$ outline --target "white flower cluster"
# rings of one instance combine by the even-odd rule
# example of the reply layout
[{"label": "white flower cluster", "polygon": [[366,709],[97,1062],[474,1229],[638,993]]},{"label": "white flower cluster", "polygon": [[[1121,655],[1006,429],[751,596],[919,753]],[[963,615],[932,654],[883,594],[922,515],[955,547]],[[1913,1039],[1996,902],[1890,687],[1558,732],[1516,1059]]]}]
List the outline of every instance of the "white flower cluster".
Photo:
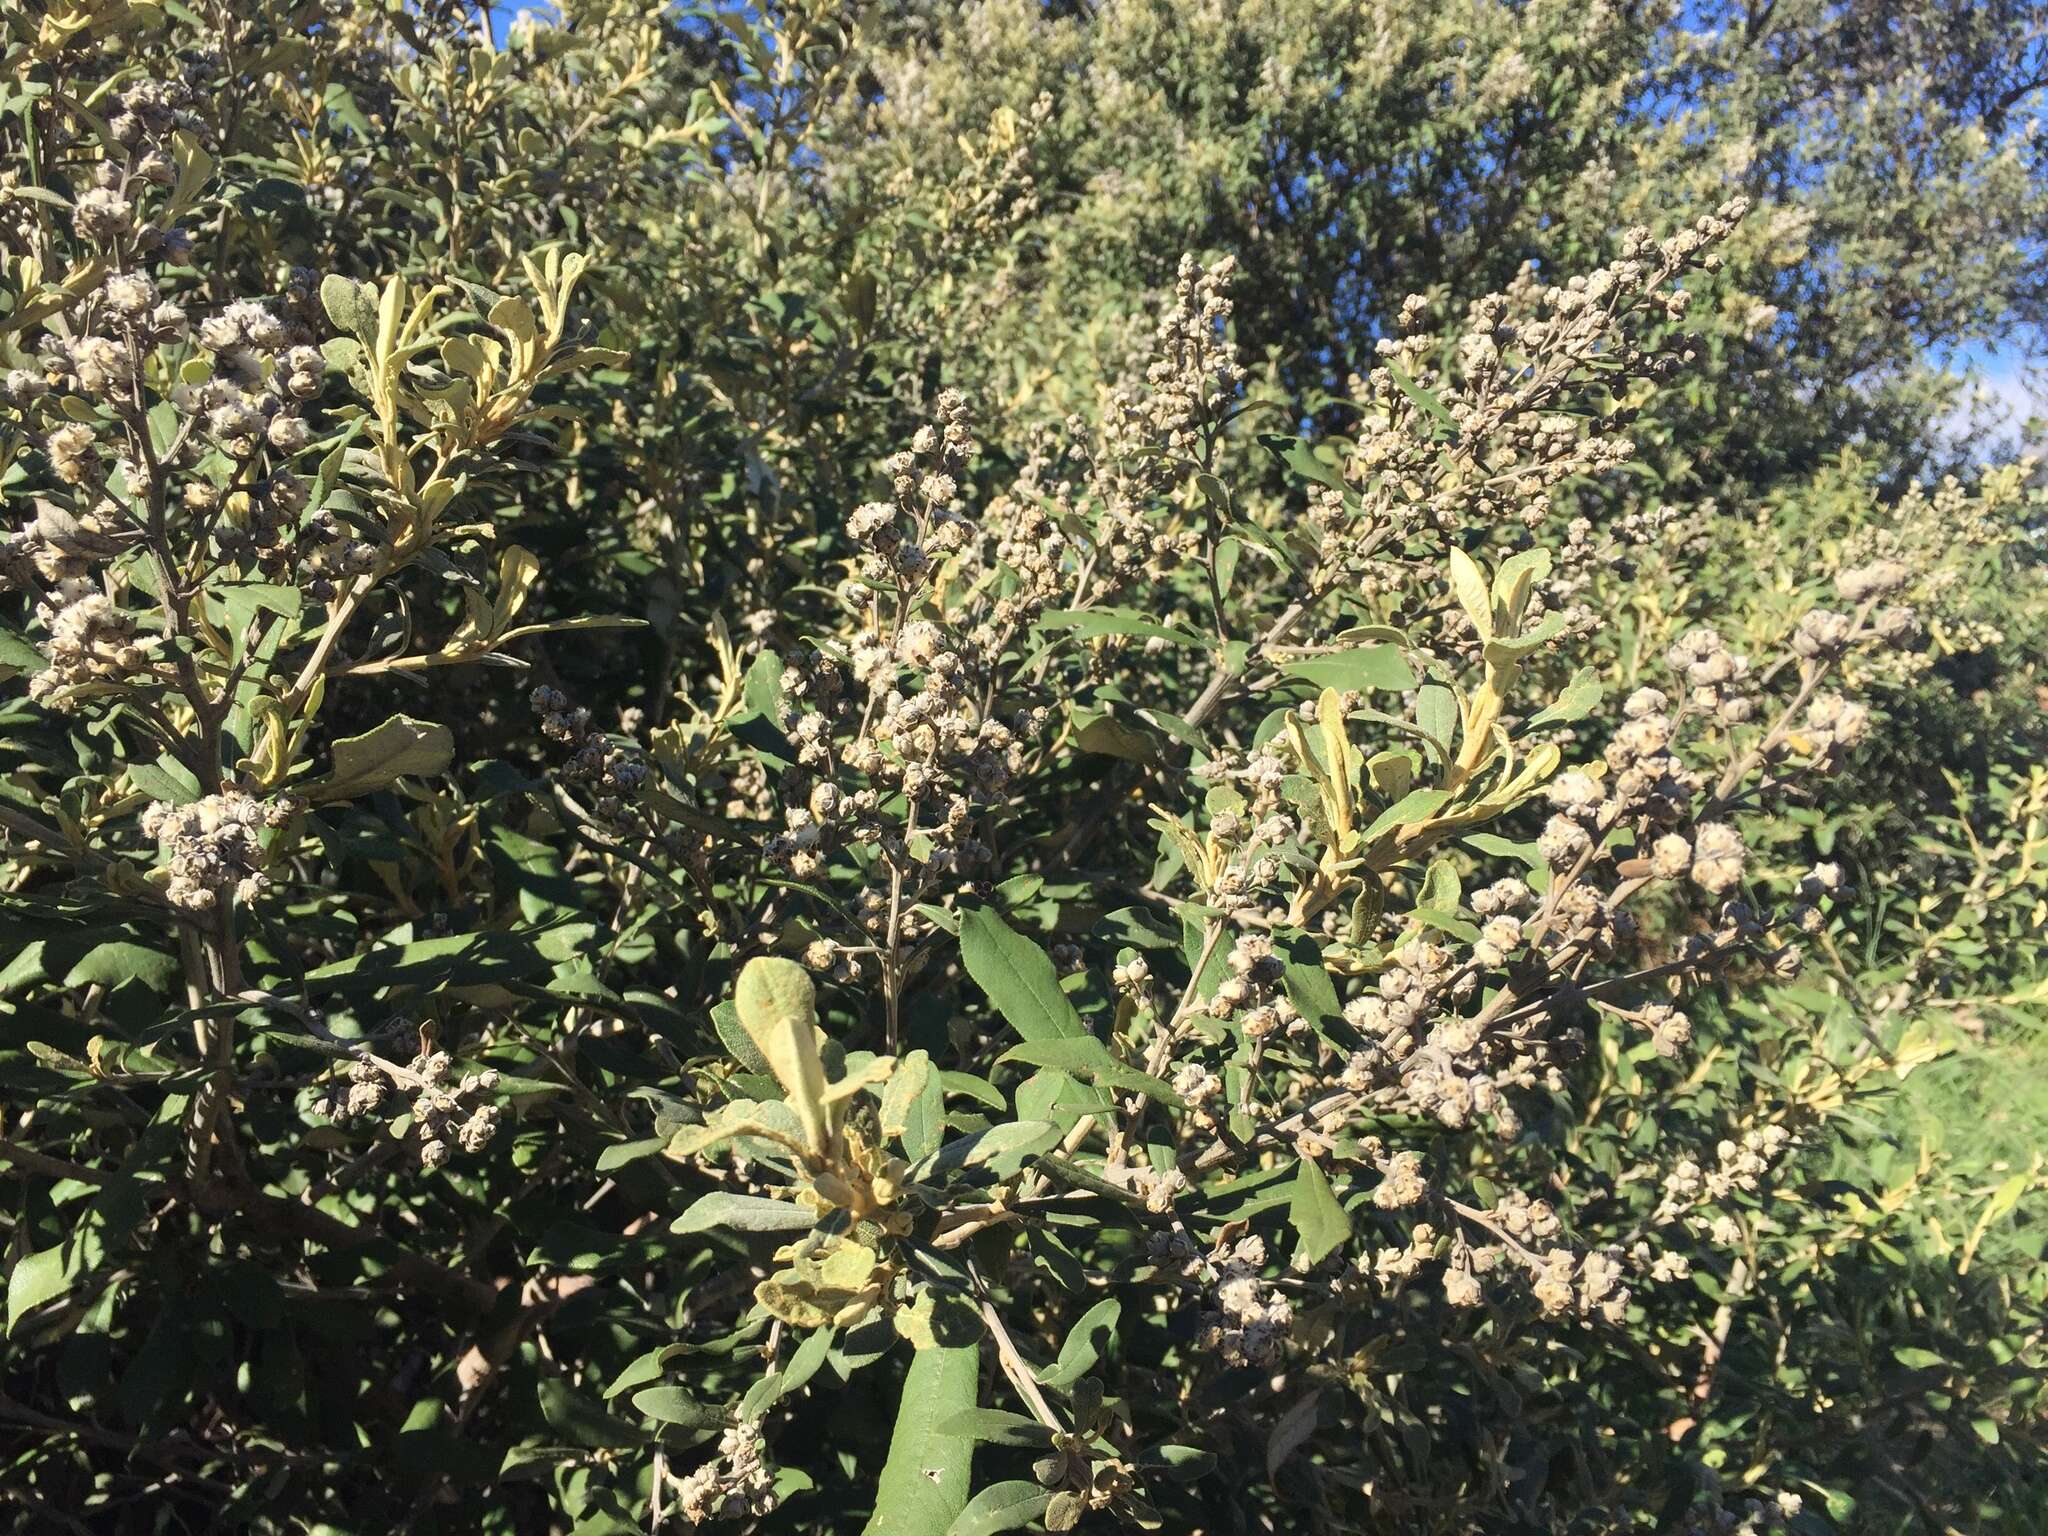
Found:
[{"label": "white flower cluster", "polygon": [[[962,510],[964,476],[976,450],[963,397],[949,389],[935,399],[935,419],[887,463],[893,500],[862,505],[848,519],[847,530],[859,546],[866,620],[843,654],[805,648],[787,655],[781,683],[800,771],[783,779],[782,828],[764,845],[767,856],[800,880],[814,879],[834,852],[852,843],[874,847],[883,854],[852,906],[869,939],[901,940],[925,933],[927,920],[909,909],[930,886],[971,884],[991,854],[979,831],[978,808],[999,802],[1025,767],[1026,746],[1043,732],[1048,712],[1038,705],[999,712],[997,667],[1009,635],[972,622],[974,612],[948,612],[934,584],[942,564],[964,555],[978,527]],[[848,975],[850,964],[842,944],[819,940],[806,950],[807,963],[835,975]]]},{"label": "white flower cluster", "polygon": [[300,808],[290,797],[259,799],[234,790],[179,806],[156,802],[149,807],[141,821],[144,834],[157,840],[165,853],[168,882],[165,893],[173,905],[191,912],[207,912],[229,899],[244,904],[254,901],[270,883],[262,868],[265,858],[261,834],[284,826]]},{"label": "white flower cluster", "polygon": [[55,588],[37,609],[49,633],[42,649],[48,665],[29,679],[30,698],[53,707],[69,708],[77,698],[79,690],[95,682],[117,682],[132,679],[147,666],[154,649],[153,637],[139,636],[134,617],[102,592],[88,589],[79,593],[68,582]]},{"label": "white flower cluster", "polygon": [[[1226,292],[1236,267],[1228,258],[1208,268],[1184,255],[1171,301],[1150,338],[1141,378],[1111,392],[1099,426],[1076,414],[1059,431],[1043,433],[1009,491],[993,499],[986,512],[990,561],[1015,578],[1015,589],[996,598],[974,640],[992,652],[1051,607],[1078,609],[1106,604],[1141,579],[1163,591],[1163,578],[1199,551],[1200,531],[1158,515],[1194,464],[1204,460],[1221,437],[1246,375],[1226,332],[1232,308]],[[1108,634],[1095,640],[1090,654],[1098,661],[1121,650],[1126,637]]]},{"label": "white flower cluster", "polygon": [[1183,255],[1178,266],[1173,302],[1159,324],[1141,387],[1123,387],[1113,393],[1105,410],[1104,443],[1127,477],[1120,489],[1135,500],[1169,488],[1181,473],[1161,453],[1183,460],[1201,458],[1204,434],[1214,432],[1242,386],[1246,373],[1224,335],[1233,309],[1226,292],[1237,271],[1234,258],[1226,257],[1205,268],[1192,255]]},{"label": "white flower cluster", "polygon": [[720,1521],[764,1518],[773,1512],[778,1502],[774,1489],[775,1472],[758,1421],[744,1420],[725,1429],[719,1440],[717,1457],[677,1481],[681,1515],[694,1526]]},{"label": "white flower cluster", "polygon": [[[374,563],[375,550],[328,515],[300,524],[310,498],[308,482],[282,465],[312,441],[305,410],[323,389],[326,365],[311,325],[311,275],[295,273],[283,307],[238,299],[194,324],[158,274],[190,259],[191,238],[169,222],[180,157],[203,130],[184,83],[143,79],[124,88],[72,217],[72,231],[103,278],[46,320],[30,365],[8,371],[3,394],[45,460],[51,497],[34,499],[35,519],[0,537],[0,581],[35,592],[48,663],[31,682],[32,695],[48,707],[69,709],[92,687],[141,686],[172,679],[168,665],[153,666],[166,640],[186,637],[190,598],[152,593],[165,611],[159,634],[140,635],[116,557],[140,544],[176,541],[176,557],[159,549],[159,562],[204,572],[213,562],[247,561],[244,574],[300,585],[319,601]],[[54,230],[35,231],[47,265],[76,264]]]},{"label": "white flower cluster", "polygon": [[[1542,283],[1528,266],[1505,290],[1473,302],[1454,347],[1455,371],[1438,370],[1439,338],[1427,327],[1427,301],[1411,296],[1401,311],[1402,334],[1377,342],[1380,364],[1351,391],[1360,400],[1382,402],[1363,424],[1346,480],[1363,491],[1349,523],[1327,504],[1322,508],[1326,553],[1343,561],[1362,557],[1379,529],[1446,531],[1511,515],[1534,527],[1550,514],[1553,490],[1567,480],[1615,468],[1633,458],[1633,443],[1601,419],[1592,424],[1555,407],[1592,366],[1627,376],[1663,379],[1684,365],[1684,351],[1648,353],[1630,335],[1630,322],[1640,311],[1677,323],[1685,313],[1690,295],[1668,285],[1689,267],[1711,268],[1747,204],[1738,198],[1661,243],[1642,227],[1628,231],[1616,262],[1561,284]],[[1448,448],[1425,419],[1438,413],[1456,432]]]},{"label": "white flower cluster", "polygon": [[[1682,1159],[1665,1175],[1662,1198],[1653,1219],[1661,1226],[1683,1219],[1697,1223],[1702,1208],[1721,1205],[1736,1193],[1755,1194],[1765,1177],[1794,1145],[1794,1137],[1783,1125],[1773,1122],[1745,1131],[1739,1141],[1723,1138],[1716,1146],[1714,1166],[1706,1168],[1691,1158]],[[1722,1209],[1707,1217],[1716,1243],[1732,1243],[1740,1236],[1733,1215]]]},{"label": "white flower cluster", "polygon": [[313,1113],[342,1124],[386,1113],[395,1092],[409,1096],[400,1101],[409,1120],[408,1139],[423,1169],[433,1170],[446,1164],[456,1148],[472,1156],[485,1150],[505,1120],[502,1108],[488,1097],[497,1090],[501,1076],[492,1068],[453,1076],[454,1060],[446,1051],[424,1052],[403,1069],[373,1057],[353,1061],[335,1083],[311,1102]]},{"label": "white flower cluster", "polygon": [[596,792],[592,810],[606,823],[620,827],[632,820],[636,802],[653,773],[638,746],[618,742],[593,728],[589,709],[574,705],[565,693],[551,685],[538,685],[528,696],[545,736],[576,749],[561,768],[563,779]]},{"label": "white flower cluster", "polygon": [[1249,1040],[1262,1041],[1278,1032],[1298,1033],[1305,1023],[1284,989],[1284,963],[1274,949],[1271,937],[1262,933],[1248,933],[1237,936],[1226,956],[1227,972],[1203,1007],[1204,1013],[1218,1020],[1232,1020]]},{"label": "white flower cluster", "polygon": [[[1451,1006],[1474,995],[1479,973],[1443,943],[1417,937],[1393,951],[1374,988],[1344,1004],[1343,1017],[1366,1041],[1348,1058],[1339,1082],[1376,1113],[1413,1116],[1458,1129],[1483,1119],[1496,1137],[1511,1141],[1521,1133],[1522,1121],[1509,1092],[1558,1085],[1549,1042],[1536,1035],[1489,1030]],[[1496,946],[1520,937],[1520,919],[1502,912],[1489,919],[1483,931]],[[1380,1188],[1410,1188],[1406,1171]]]},{"label": "white flower cluster", "polygon": [[1665,663],[1689,685],[1693,707],[1713,712],[1724,724],[1742,724],[1754,717],[1754,699],[1745,689],[1750,667],[1746,658],[1733,652],[1717,631],[1703,626],[1687,632],[1668,650]]},{"label": "white flower cluster", "polygon": [[1197,1346],[1229,1366],[1268,1366],[1280,1357],[1294,1321],[1294,1308],[1285,1294],[1263,1274],[1270,1262],[1264,1240],[1255,1234],[1220,1243],[1205,1256],[1182,1231],[1154,1235],[1148,1253],[1153,1262],[1203,1293],[1205,1306],[1197,1325]]}]

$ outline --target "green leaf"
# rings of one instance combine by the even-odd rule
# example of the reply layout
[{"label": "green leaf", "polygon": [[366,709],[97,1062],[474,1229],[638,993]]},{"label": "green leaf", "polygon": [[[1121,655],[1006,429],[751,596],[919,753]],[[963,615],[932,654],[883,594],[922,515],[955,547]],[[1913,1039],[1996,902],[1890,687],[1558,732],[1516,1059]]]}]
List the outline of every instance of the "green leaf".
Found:
[{"label": "green leaf", "polygon": [[1108,1088],[1139,1093],[1173,1107],[1182,1107],[1183,1101],[1166,1082],[1118,1060],[1103,1043],[1090,1035],[1053,1040],[1027,1041],[1008,1050],[999,1058],[999,1062],[1018,1061],[1069,1073]]},{"label": "green leaf", "polygon": [[550,1377],[539,1382],[538,1395],[543,1418],[554,1432],[571,1443],[588,1448],[622,1447],[640,1443],[644,1436],[580,1395],[562,1378]]},{"label": "green leaf", "polygon": [[2014,1175],[2002,1182],[1994,1192],[1980,1216],[1979,1227],[1987,1228],[2017,1207],[2030,1181],[2028,1176],[2023,1173]]},{"label": "green leaf", "polygon": [[320,297],[327,316],[336,329],[366,343],[374,334],[376,326],[376,306],[373,288],[339,274],[329,274],[322,279]]},{"label": "green leaf", "polygon": [[550,962],[536,949],[534,932],[492,932],[448,936],[401,945],[388,945],[312,970],[303,978],[307,995],[325,992],[372,990],[394,985],[441,985],[474,986],[498,983],[550,970]]},{"label": "green leaf", "polygon": [[1447,749],[1454,746],[1459,720],[1459,712],[1456,697],[1450,688],[1431,683],[1418,690],[1415,705],[1416,726],[1440,746]]},{"label": "green leaf", "polygon": [[712,1192],[701,1197],[673,1222],[670,1230],[678,1235],[722,1228],[759,1232],[806,1230],[815,1225],[818,1213],[790,1202],[723,1192]]},{"label": "green leaf", "polygon": [[742,704],[750,713],[772,720],[779,716],[782,706],[781,678],[784,668],[781,658],[772,650],[765,650],[750,666],[743,681]]},{"label": "green leaf", "polygon": [[941,1071],[937,1075],[944,1092],[956,1094],[969,1098],[1000,1114],[1009,1106],[1003,1094],[983,1078],[961,1071]]},{"label": "green leaf", "polygon": [[805,1385],[829,1357],[838,1331],[828,1326],[809,1332],[794,1352],[786,1366],[771,1372],[753,1383],[741,1401],[739,1416],[744,1419],[759,1419],[780,1399]]},{"label": "green leaf", "polygon": [[1463,843],[1481,853],[1496,857],[1515,859],[1534,869],[1546,866],[1536,842],[1518,842],[1490,833],[1471,833],[1460,839]]},{"label": "green leaf", "polygon": [[1285,944],[1286,957],[1283,981],[1289,1000],[1312,1026],[1320,1026],[1340,1015],[1341,1006],[1317,941],[1305,933],[1290,937]]},{"label": "green leaf", "polygon": [[0,627],[0,667],[33,675],[46,669],[49,664],[42,651],[25,638],[9,628]]},{"label": "green leaf", "polygon": [[1361,841],[1369,845],[1385,833],[1404,826],[1427,820],[1452,798],[1451,792],[1439,789],[1423,789],[1412,791],[1380,814],[1361,834]]},{"label": "green leaf", "polygon": [[1456,420],[1433,392],[1424,389],[1402,369],[1390,360],[1383,363],[1391,379],[1403,395],[1439,423],[1449,429],[1450,438],[1455,441],[1460,434]]},{"label": "green leaf", "polygon": [[192,1381],[191,1346],[199,1342],[199,1334],[177,1309],[160,1310],[120,1379],[118,1399],[124,1417],[148,1431],[158,1429],[158,1415],[169,1406],[184,1402]]},{"label": "green leaf", "polygon": [[1219,590],[1223,596],[1228,597],[1234,584],[1234,578],[1243,548],[1243,541],[1235,537],[1226,537],[1217,543],[1215,563]]},{"label": "green leaf", "polygon": [[98,983],[112,990],[131,980],[137,980],[150,991],[160,993],[166,990],[182,972],[178,958],[132,942],[113,940],[98,945],[86,953],[65,976],[64,985],[74,989]]},{"label": "green leaf", "polygon": [[1598,706],[1602,693],[1600,681],[1593,667],[1581,667],[1551,704],[1530,718],[1522,729],[1526,730],[1549,724],[1573,722],[1583,718]]},{"label": "green leaf", "polygon": [[1305,1158],[1300,1161],[1290,1195],[1289,1220],[1301,1239],[1300,1252],[1312,1264],[1320,1261],[1348,1241],[1351,1235],[1349,1217],[1337,1200],[1324,1174],[1312,1159]]},{"label": "green leaf", "polygon": [[1173,1481],[1186,1482],[1202,1476],[1214,1465],[1216,1459],[1213,1453],[1197,1447],[1169,1443],[1151,1447],[1137,1458],[1136,1465],[1143,1470],[1159,1472]]},{"label": "green leaf", "polygon": [[1314,1434],[1322,1391],[1319,1387],[1307,1393],[1275,1421],[1269,1433],[1265,1457],[1267,1478],[1276,1477],[1280,1467]]},{"label": "green leaf", "polygon": [[1001,1123],[947,1143],[914,1171],[914,1176],[919,1177],[956,1168],[980,1166],[1007,1157],[1021,1160],[1056,1143],[1062,1135],[1060,1125],[1044,1120],[1027,1119]]},{"label": "green leaf", "polygon": [[886,1081],[880,1100],[880,1126],[885,1135],[902,1136],[910,1109],[935,1076],[928,1051],[914,1050],[899,1058],[896,1068]]},{"label": "green leaf", "polygon": [[373,138],[372,128],[349,89],[340,82],[327,85],[324,97],[324,106],[340,123],[359,138],[366,141]]},{"label": "green leaf", "polygon": [[1114,1339],[1120,1315],[1120,1303],[1113,1297],[1099,1302],[1079,1319],[1068,1334],[1055,1361],[1037,1372],[1039,1384],[1058,1388],[1070,1387],[1093,1369]]},{"label": "green leaf", "polygon": [[1031,1417],[993,1408],[975,1408],[955,1416],[940,1426],[942,1432],[954,1435],[970,1436],[979,1443],[1037,1448],[1051,1444],[1051,1431]]},{"label": "green leaf", "polygon": [[1022,1529],[1041,1517],[1052,1497],[1051,1492],[1034,1482],[1014,1480],[992,1485],[982,1490],[951,1524],[945,1536],[994,1536],[998,1533]]},{"label": "green leaf", "polygon": [[678,1158],[696,1155],[727,1142],[738,1140],[750,1156],[777,1156],[803,1144],[804,1129],[793,1110],[781,1100],[734,1100],[720,1107],[705,1123],[679,1127],[671,1138],[667,1155]]},{"label": "green leaf", "polygon": [[402,777],[433,777],[445,772],[454,759],[454,736],[447,726],[395,715],[365,734],[336,741],[333,748],[333,771],[326,781],[306,787],[305,794],[316,800],[348,799],[385,787]]},{"label": "green leaf", "polygon": [[1055,611],[1044,614],[1037,625],[1042,629],[1066,630],[1076,638],[1085,640],[1111,634],[1160,639],[1188,646],[1205,646],[1209,643],[1202,637],[1192,632],[1163,625],[1143,614],[1129,609],[1104,608],[1079,611]]},{"label": "green leaf", "polygon": [[196,777],[166,753],[153,764],[130,763],[126,770],[130,784],[139,792],[173,805],[188,805],[202,798],[201,787]]},{"label": "green leaf", "polygon": [[974,908],[963,915],[959,929],[963,965],[1018,1036],[1028,1043],[1085,1036],[1087,1032],[1077,1012],[1060,988],[1051,959],[1036,943],[1014,931],[988,908]]},{"label": "green leaf", "polygon": [[905,1381],[889,1452],[877,1485],[874,1512],[862,1536],[944,1536],[967,1504],[975,1437],[947,1432],[941,1428],[975,1405],[979,1382],[979,1343],[954,1348],[935,1344],[914,1353]]},{"label": "green leaf", "polygon": [[1503,637],[1488,640],[1484,648],[1485,659],[1492,665],[1501,666],[1529,655],[1559,636],[1565,628],[1565,616],[1559,613],[1553,613],[1546,616],[1534,629],[1511,639]]},{"label": "green leaf", "polygon": [[658,1380],[668,1360],[684,1350],[684,1346],[672,1344],[658,1347],[639,1356],[625,1367],[606,1389],[604,1396],[608,1400],[635,1388],[643,1387]]},{"label": "green leaf", "polygon": [[736,1060],[750,1072],[766,1075],[771,1071],[768,1061],[740,1023],[736,1007],[731,1000],[722,1000],[711,1010],[711,1018],[718,1036]]},{"label": "green leaf", "polygon": [[1517,622],[1524,611],[1531,588],[1550,574],[1554,558],[1548,549],[1536,547],[1511,556],[1496,570],[1491,591],[1492,604],[1496,612],[1512,623]]},{"label": "green leaf", "polygon": [[8,1280],[7,1307],[7,1331],[10,1335],[22,1317],[65,1292],[69,1283],[65,1253],[61,1246],[24,1255],[16,1262]]},{"label": "green leaf", "polygon": [[1300,438],[1276,434],[1261,434],[1258,438],[1259,443],[1278,458],[1286,467],[1302,478],[1340,490],[1347,489],[1341,475],[1332,465],[1317,457],[1313,450]]},{"label": "green leaf", "polygon": [[1369,645],[1287,663],[1280,668],[1284,675],[1308,682],[1318,687],[1365,691],[1376,690],[1404,691],[1416,687],[1417,679],[1410,665],[1395,647],[1386,645]]},{"label": "green leaf", "polygon": [[1070,701],[1068,707],[1074,745],[1082,751],[1146,765],[1157,764],[1161,759],[1164,743],[1154,732],[1151,723],[1131,715],[1128,706],[1112,703],[1100,708],[1089,708]]},{"label": "green leaf", "polygon": [[925,1050],[915,1050],[904,1056],[883,1091],[879,1121],[884,1134],[897,1136],[912,1159],[922,1158],[937,1148],[943,1128],[943,1091],[939,1075]]},{"label": "green leaf", "polygon": [[1211,946],[1206,964],[1196,965],[1202,956],[1206,937],[1206,924],[1193,913],[1184,910],[1182,916],[1182,951],[1190,970],[1193,993],[1198,997],[1211,997],[1229,971],[1229,945],[1220,942]]},{"label": "green leaf", "polygon": [[259,611],[267,612],[289,619],[296,617],[301,609],[302,596],[297,586],[239,581],[208,594],[211,603],[218,609],[229,636],[239,650],[243,634]]},{"label": "green leaf", "polygon": [[808,1383],[830,1356],[838,1331],[830,1327],[813,1332],[807,1336],[792,1354],[788,1363],[779,1374],[783,1381],[782,1392],[796,1390]]},{"label": "green leaf", "polygon": [[668,1137],[657,1136],[648,1138],[615,1142],[608,1145],[599,1154],[595,1163],[596,1172],[605,1173],[660,1152],[667,1143]]},{"label": "green leaf", "polygon": [[724,1409],[710,1407],[695,1400],[682,1387],[670,1384],[648,1387],[634,1393],[631,1402],[636,1410],[660,1423],[680,1425],[691,1428],[711,1428],[725,1424]]},{"label": "green leaf", "polygon": [[1459,917],[1454,913],[1435,907],[1416,907],[1408,914],[1412,922],[1448,933],[1469,943],[1478,940],[1480,931],[1477,926]]}]

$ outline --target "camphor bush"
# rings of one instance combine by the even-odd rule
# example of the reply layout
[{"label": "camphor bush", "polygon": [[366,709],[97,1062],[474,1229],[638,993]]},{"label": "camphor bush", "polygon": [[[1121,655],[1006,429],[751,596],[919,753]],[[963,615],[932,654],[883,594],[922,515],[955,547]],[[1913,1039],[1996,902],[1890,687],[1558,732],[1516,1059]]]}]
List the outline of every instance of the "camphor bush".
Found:
[{"label": "camphor bush", "polygon": [[[1969,469],[1924,347],[2029,332],[2040,302],[2012,262],[2048,213],[2028,107],[2043,22],[2028,6],[1906,5],[1882,38],[1823,3],[1671,16],[1560,7],[1261,6],[657,7],[584,0],[504,29],[454,7],[70,0],[7,9],[0,119],[4,737],[0,1141],[7,1269],[0,1498],[21,1530],[593,1533],[684,1528],[948,1536],[1015,1530],[1562,1532],[2036,1530],[2042,1513],[2040,1162],[2023,1135],[1986,1154],[1926,1131],[1924,1085],[1987,1050],[2026,1050],[2047,999],[2040,496],[2030,463]],[[1948,290],[1902,319],[1918,269],[1880,261],[1908,229],[1942,237]]]}]

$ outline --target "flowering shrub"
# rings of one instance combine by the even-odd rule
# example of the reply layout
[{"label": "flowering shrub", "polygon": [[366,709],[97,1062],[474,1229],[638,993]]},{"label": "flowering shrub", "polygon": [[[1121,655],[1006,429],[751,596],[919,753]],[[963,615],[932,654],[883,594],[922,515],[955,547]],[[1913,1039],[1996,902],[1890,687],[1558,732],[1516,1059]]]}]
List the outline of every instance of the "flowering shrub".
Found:
[{"label": "flowering shrub", "polygon": [[[996,98],[955,110],[949,27],[1002,53],[1026,20],[993,5],[926,21],[819,6],[673,13],[596,0],[491,39],[456,7],[191,8],[83,1],[7,16],[0,430],[6,738],[0,1128],[8,1214],[3,1497],[30,1529],[628,1531],[703,1527],[946,1536],[1031,1528],[1804,1532],[2026,1517],[2040,1447],[2038,1235],[2016,1216],[2041,1174],[1913,1146],[1908,1088],[2041,1002],[2038,683],[2040,497],[2025,466],[1894,491],[1812,424],[1828,467],[1701,498],[1680,434],[1743,378],[1727,341],[1769,331],[1740,287],[1788,213],[1732,194],[1500,272],[1428,278],[1362,336],[1354,293],[1306,351],[1232,254],[1181,257],[1161,290],[1065,249],[1060,208],[1101,211],[1067,112],[1098,98],[1153,123],[1100,72],[1071,88],[1016,57]],[[1017,317],[1101,282],[1116,296],[1031,336]],[[1482,119],[1535,88],[1521,52],[1487,72]],[[1158,37],[1135,5],[1055,44]],[[1282,117],[1296,77],[1269,56],[1260,87]]]}]

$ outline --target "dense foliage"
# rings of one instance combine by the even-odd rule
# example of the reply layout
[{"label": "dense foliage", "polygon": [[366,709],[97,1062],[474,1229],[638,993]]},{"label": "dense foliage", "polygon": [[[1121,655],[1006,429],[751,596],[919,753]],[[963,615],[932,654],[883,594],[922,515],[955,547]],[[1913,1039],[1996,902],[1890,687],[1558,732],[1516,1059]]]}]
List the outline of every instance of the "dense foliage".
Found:
[{"label": "dense foliage", "polygon": [[2048,995],[2048,600],[2035,463],[1961,414],[1944,357],[2037,347],[2048,312],[2048,10],[2026,0],[1633,4],[1267,0],[709,5],[577,0],[509,23],[438,0],[0,0],[0,872],[0,1224],[6,1232],[0,1503],[22,1531],[610,1533],[683,1528],[947,1536],[1027,1529],[1221,1532],[2034,1531],[2046,1516],[2039,1061]]}]

